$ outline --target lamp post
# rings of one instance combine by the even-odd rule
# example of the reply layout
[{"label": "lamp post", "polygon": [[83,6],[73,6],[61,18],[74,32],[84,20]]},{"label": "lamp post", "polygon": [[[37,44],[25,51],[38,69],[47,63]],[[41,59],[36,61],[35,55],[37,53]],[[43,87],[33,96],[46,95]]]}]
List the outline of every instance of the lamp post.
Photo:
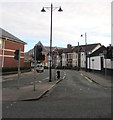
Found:
[{"label": "lamp post", "polygon": [[80,56],[79,51],[80,53],[79,48],[79,41],[78,43],[78,51],[77,49],[78,55],[78,68],[77,68],[79,72],[80,68]]},{"label": "lamp post", "polygon": [[[87,33],[85,31],[85,62],[86,60],[85,65],[85,70],[87,73]],[[83,37],[83,35],[80,36]]]},{"label": "lamp post", "polygon": [[[57,9],[58,8],[59,8],[58,11],[60,12],[64,11],[61,9],[61,7],[53,7],[53,6],[52,2],[50,7],[43,7],[41,11],[41,12],[45,12],[47,11],[43,8],[50,9],[51,11],[51,17],[50,30],[50,57],[49,61],[50,65],[49,70],[49,82],[51,82],[51,76],[52,70],[51,72],[52,59],[52,16],[53,10]],[[53,9],[53,8],[54,8],[55,9]]]}]

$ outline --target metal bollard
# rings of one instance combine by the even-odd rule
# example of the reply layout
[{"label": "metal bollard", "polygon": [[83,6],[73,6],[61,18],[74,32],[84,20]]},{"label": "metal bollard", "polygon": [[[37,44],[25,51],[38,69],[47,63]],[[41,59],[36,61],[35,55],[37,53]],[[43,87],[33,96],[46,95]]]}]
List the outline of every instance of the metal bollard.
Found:
[{"label": "metal bollard", "polygon": [[60,71],[57,71],[57,79],[61,78],[60,77]]}]

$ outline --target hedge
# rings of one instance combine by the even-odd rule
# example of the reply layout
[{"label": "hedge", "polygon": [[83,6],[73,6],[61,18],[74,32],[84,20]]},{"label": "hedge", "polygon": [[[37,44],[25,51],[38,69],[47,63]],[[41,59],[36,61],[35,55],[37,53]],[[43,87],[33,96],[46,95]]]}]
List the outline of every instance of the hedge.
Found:
[{"label": "hedge", "polygon": [[[6,67],[2,68],[2,70],[3,74],[5,72],[13,72],[18,71],[18,67]],[[21,67],[20,69],[21,71],[26,70],[31,70],[31,68],[29,67]]]}]

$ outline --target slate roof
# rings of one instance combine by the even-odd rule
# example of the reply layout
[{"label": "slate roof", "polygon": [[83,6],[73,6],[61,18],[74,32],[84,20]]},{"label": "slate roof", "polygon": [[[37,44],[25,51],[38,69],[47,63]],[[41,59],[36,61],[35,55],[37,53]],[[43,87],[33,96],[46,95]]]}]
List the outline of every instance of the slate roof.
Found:
[{"label": "slate roof", "polygon": [[[49,46],[43,46],[43,45],[40,41],[35,45],[40,45],[42,48],[42,52],[48,52],[49,54],[50,48]],[[27,54],[31,53],[32,55],[34,51],[34,48],[25,53]],[[52,47],[52,51],[56,49],[63,49],[60,47]]]},{"label": "slate roof", "polygon": [[90,57],[97,56],[99,56],[101,54],[105,54],[103,53],[106,49],[106,47],[105,46],[101,46],[100,48],[95,51],[91,54],[90,53]]},{"label": "slate roof", "polygon": [[62,49],[63,51],[63,53],[72,53],[73,51],[73,49],[71,48],[66,48]]},{"label": "slate roof", "polygon": [[19,43],[28,44],[26,43],[13,35],[10,33],[1,28],[0,29],[0,38],[6,38],[12,41],[19,42]]},{"label": "slate roof", "polygon": [[[53,47],[52,48],[52,52],[54,50],[59,52],[61,49],[63,53],[67,53],[78,52],[78,46],[74,46],[70,48]],[[94,44],[87,44],[87,52],[91,52],[97,45],[102,45],[100,43],[96,43]],[[42,52],[48,52],[49,54],[50,48],[49,46],[43,46],[41,42],[40,41],[35,45],[41,45],[43,49],[42,48]],[[80,52],[84,52],[85,50],[86,45],[79,45],[79,50]],[[34,49],[32,49],[28,51],[28,53],[31,52],[32,52],[32,54]]]},{"label": "slate roof", "polygon": [[[87,53],[88,52],[90,52],[98,45],[102,45],[100,43],[96,43],[94,44],[87,44],[87,46],[85,45],[79,45],[79,48],[80,52],[84,52],[86,48]],[[73,49],[73,51],[77,52],[78,50],[78,46],[74,46]]]},{"label": "slate roof", "polygon": [[35,45],[40,45],[42,48],[42,52],[47,52],[48,51],[44,45],[43,47],[43,45],[40,41]]}]

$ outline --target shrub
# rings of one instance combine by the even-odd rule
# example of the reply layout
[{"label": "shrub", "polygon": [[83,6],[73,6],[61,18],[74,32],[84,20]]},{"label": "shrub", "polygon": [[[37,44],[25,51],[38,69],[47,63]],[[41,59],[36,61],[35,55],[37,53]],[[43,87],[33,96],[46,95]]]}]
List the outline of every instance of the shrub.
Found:
[{"label": "shrub", "polygon": [[[2,70],[3,74],[5,72],[14,72],[18,71],[18,67],[6,67],[2,68]],[[22,71],[31,70],[31,68],[29,67],[21,67],[20,70]]]}]

